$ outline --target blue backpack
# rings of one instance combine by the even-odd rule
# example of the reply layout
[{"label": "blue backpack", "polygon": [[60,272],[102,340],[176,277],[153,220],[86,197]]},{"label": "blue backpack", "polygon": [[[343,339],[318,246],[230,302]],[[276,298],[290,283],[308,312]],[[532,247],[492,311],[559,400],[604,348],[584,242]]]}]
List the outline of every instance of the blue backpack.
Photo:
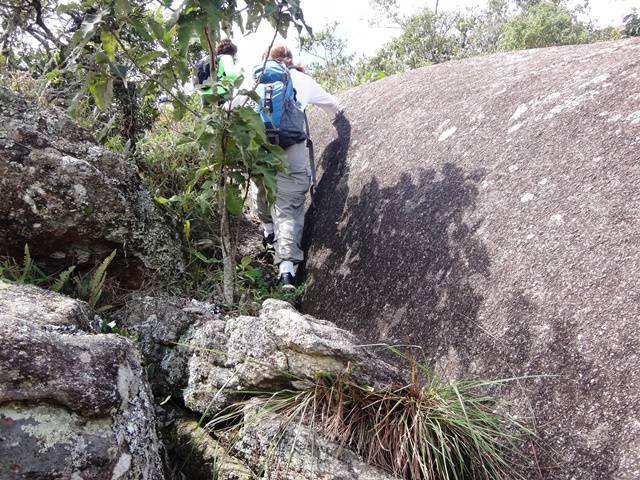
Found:
[{"label": "blue backpack", "polygon": [[261,101],[255,107],[256,112],[260,113],[262,119],[265,124],[270,143],[286,148],[306,140],[307,136],[305,125],[305,116],[296,97],[296,92],[293,86],[289,70],[286,65],[275,60],[268,60],[265,65],[260,65],[254,69],[254,77],[259,83],[256,89]]}]

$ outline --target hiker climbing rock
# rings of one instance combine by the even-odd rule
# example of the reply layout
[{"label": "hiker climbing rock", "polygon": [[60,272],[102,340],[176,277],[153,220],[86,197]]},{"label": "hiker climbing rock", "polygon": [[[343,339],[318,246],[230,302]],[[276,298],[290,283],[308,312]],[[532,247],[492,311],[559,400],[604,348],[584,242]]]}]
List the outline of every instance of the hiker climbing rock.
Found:
[{"label": "hiker climbing rock", "polygon": [[[232,83],[242,76],[242,68],[236,63],[237,47],[230,39],[223,39],[216,45],[216,77],[215,81],[211,77],[211,68],[209,56],[200,60],[197,64],[196,71],[195,88],[202,97],[203,104],[210,103],[216,101],[221,105],[231,98],[232,90],[223,84],[228,82]],[[218,86],[214,96],[212,85],[217,82]]]},{"label": "hiker climbing rock", "polygon": [[279,265],[278,284],[284,288],[294,288],[296,283],[296,265],[305,260],[301,246],[304,223],[304,207],[306,194],[312,185],[314,168],[310,161],[307,149],[310,144],[304,111],[308,104],[317,105],[333,117],[339,113],[338,100],[328,93],[299,66],[294,64],[292,52],[286,45],[277,45],[268,51],[268,60],[256,68],[254,76],[259,83],[257,90],[260,96],[260,104],[256,107],[266,125],[270,141],[285,148],[287,159],[287,173],[280,172],[277,176],[277,191],[275,203],[269,208],[264,193],[256,185],[252,185],[253,204],[261,221],[265,246],[273,245],[275,252],[275,263]]}]

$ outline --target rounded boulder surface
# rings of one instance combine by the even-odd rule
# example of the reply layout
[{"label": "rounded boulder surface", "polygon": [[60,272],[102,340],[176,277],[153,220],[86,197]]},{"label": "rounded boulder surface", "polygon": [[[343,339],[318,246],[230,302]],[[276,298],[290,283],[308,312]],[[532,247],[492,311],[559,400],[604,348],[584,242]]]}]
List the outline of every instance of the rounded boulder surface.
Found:
[{"label": "rounded boulder surface", "polygon": [[340,97],[345,112],[331,126],[322,118],[311,122],[322,175],[308,223],[307,289],[302,311],[331,320],[371,342],[419,345],[438,371],[451,378],[502,378],[532,374],[545,377],[512,383],[505,395],[514,402],[514,413],[536,417],[541,437],[540,467],[543,478],[571,479],[640,478],[640,423],[636,412],[640,399],[640,288],[637,281],[640,270],[640,39],[513,52],[446,63],[411,71],[350,90]]}]

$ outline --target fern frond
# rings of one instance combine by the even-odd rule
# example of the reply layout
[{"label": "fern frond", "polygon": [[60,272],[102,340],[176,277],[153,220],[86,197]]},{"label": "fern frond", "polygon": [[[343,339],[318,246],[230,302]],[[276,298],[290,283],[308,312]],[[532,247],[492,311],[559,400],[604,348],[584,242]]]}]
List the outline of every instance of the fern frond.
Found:
[{"label": "fern frond", "polygon": [[76,266],[72,266],[64,271],[60,273],[57,279],[51,287],[51,291],[52,290],[56,292],[60,292],[66,285],[69,280],[71,275],[75,270]]},{"label": "fern frond", "polygon": [[20,283],[28,283],[32,272],[33,266],[33,260],[31,256],[28,244],[25,244],[24,250],[23,261],[23,267],[22,274],[20,278]]},{"label": "fern frond", "polygon": [[111,254],[103,260],[92,275],[89,282],[89,298],[88,302],[91,308],[94,310],[102,294],[102,290],[106,279],[106,272],[109,265],[116,255],[117,251],[113,250]]}]

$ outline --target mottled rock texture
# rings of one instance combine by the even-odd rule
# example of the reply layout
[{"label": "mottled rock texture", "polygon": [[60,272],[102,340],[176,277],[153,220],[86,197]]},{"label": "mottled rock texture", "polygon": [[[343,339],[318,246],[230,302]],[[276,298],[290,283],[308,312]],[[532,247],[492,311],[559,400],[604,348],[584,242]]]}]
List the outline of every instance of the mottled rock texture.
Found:
[{"label": "mottled rock texture", "polygon": [[629,40],[507,53],[430,66],[353,89],[340,97],[346,113],[333,128],[322,121],[313,122],[313,136],[323,172],[309,225],[308,286],[302,310],[319,317],[328,318],[368,340],[420,344],[439,369],[451,377],[506,377],[540,373],[557,376],[512,385],[520,414],[534,413],[547,451],[541,454],[542,478],[583,479],[640,479],[640,328],[640,214],[640,39]]},{"label": "mottled rock texture", "polygon": [[258,317],[243,316],[208,322],[193,331],[189,344],[193,352],[188,363],[188,385],[184,392],[185,405],[193,411],[214,413],[240,398],[247,398],[240,392],[274,391],[284,388],[305,386],[316,372],[340,373],[350,369],[356,381],[376,385],[387,383],[398,377],[396,370],[364,348],[359,347],[359,342],[353,335],[329,322],[300,314],[287,302],[276,300],[266,300]]},{"label": "mottled rock texture", "polygon": [[234,445],[234,454],[245,461],[254,470],[263,472],[260,478],[271,480],[390,480],[396,478],[365,463],[356,454],[340,445],[320,437],[309,428],[297,421],[290,421],[277,414],[269,414],[247,407],[243,426]]},{"label": "mottled rock texture", "polygon": [[306,385],[316,372],[339,373],[350,369],[355,379],[365,383],[380,385],[399,379],[400,375],[396,369],[379,358],[367,348],[363,348],[355,336],[327,321],[301,314],[287,302],[270,299],[264,302],[259,316],[222,317],[213,305],[199,302],[145,297],[131,302],[119,315],[121,325],[138,337],[154,390],[158,395],[183,395],[186,406],[196,412],[213,414],[236,400],[247,398],[241,391],[267,391]]},{"label": "mottled rock texture", "polygon": [[163,399],[168,395],[182,396],[182,392],[187,385],[189,359],[192,354],[190,343],[194,331],[205,323],[222,319],[219,308],[212,304],[175,298],[140,297],[129,300],[126,306],[116,316],[119,325],[138,338],[138,346],[143,355],[149,381],[156,396]]},{"label": "mottled rock texture", "polygon": [[231,448],[225,446],[210,436],[208,430],[202,427],[195,421],[182,418],[175,421],[175,430],[176,440],[172,448],[177,449],[180,456],[184,459],[182,463],[183,467],[181,473],[191,480],[210,480],[214,478],[218,480],[254,480],[256,477],[250,469],[239,460],[230,455]]},{"label": "mottled rock texture", "polygon": [[0,205],[0,253],[19,255],[25,243],[29,244],[32,254],[41,260],[62,265],[97,263],[116,248],[121,250],[115,262],[126,266],[131,283],[139,283],[141,274],[145,269],[170,273],[183,268],[179,244],[172,231],[156,210],[153,200],[144,188],[134,167],[120,155],[98,146],[88,133],[58,108],[43,109],[4,88],[0,88],[0,185],[4,198]]},{"label": "mottled rock texture", "polygon": [[96,323],[85,304],[60,295],[30,287],[10,285],[0,281],[0,478],[7,480],[33,478],[87,480],[141,479],[154,480],[164,478],[149,389],[137,350],[129,340],[116,335],[95,335],[82,330],[91,330]]},{"label": "mottled rock texture", "polygon": [[[210,417],[237,401],[245,401],[260,392],[274,392],[282,389],[309,387],[316,372],[341,373],[350,370],[355,380],[373,385],[389,384],[400,379],[400,372],[361,345],[355,336],[329,322],[301,314],[287,302],[275,300],[264,301],[259,316],[223,317],[214,305],[194,301],[145,297],[132,300],[118,315],[120,324],[138,338],[155,395],[182,397],[187,409]],[[190,465],[184,465],[183,473],[192,479],[207,478],[213,468],[224,479],[266,478],[273,479],[387,479],[387,475],[367,466],[352,452],[322,439],[307,428],[288,425],[280,417],[259,415],[245,422],[239,437],[223,447],[194,422],[182,418],[173,423],[173,435],[177,441],[170,441],[170,453],[173,457],[189,459]],[[250,471],[259,472],[269,465],[266,473],[253,478]],[[242,459],[247,466],[243,466],[229,452]],[[294,449],[291,463],[284,459]]]}]

